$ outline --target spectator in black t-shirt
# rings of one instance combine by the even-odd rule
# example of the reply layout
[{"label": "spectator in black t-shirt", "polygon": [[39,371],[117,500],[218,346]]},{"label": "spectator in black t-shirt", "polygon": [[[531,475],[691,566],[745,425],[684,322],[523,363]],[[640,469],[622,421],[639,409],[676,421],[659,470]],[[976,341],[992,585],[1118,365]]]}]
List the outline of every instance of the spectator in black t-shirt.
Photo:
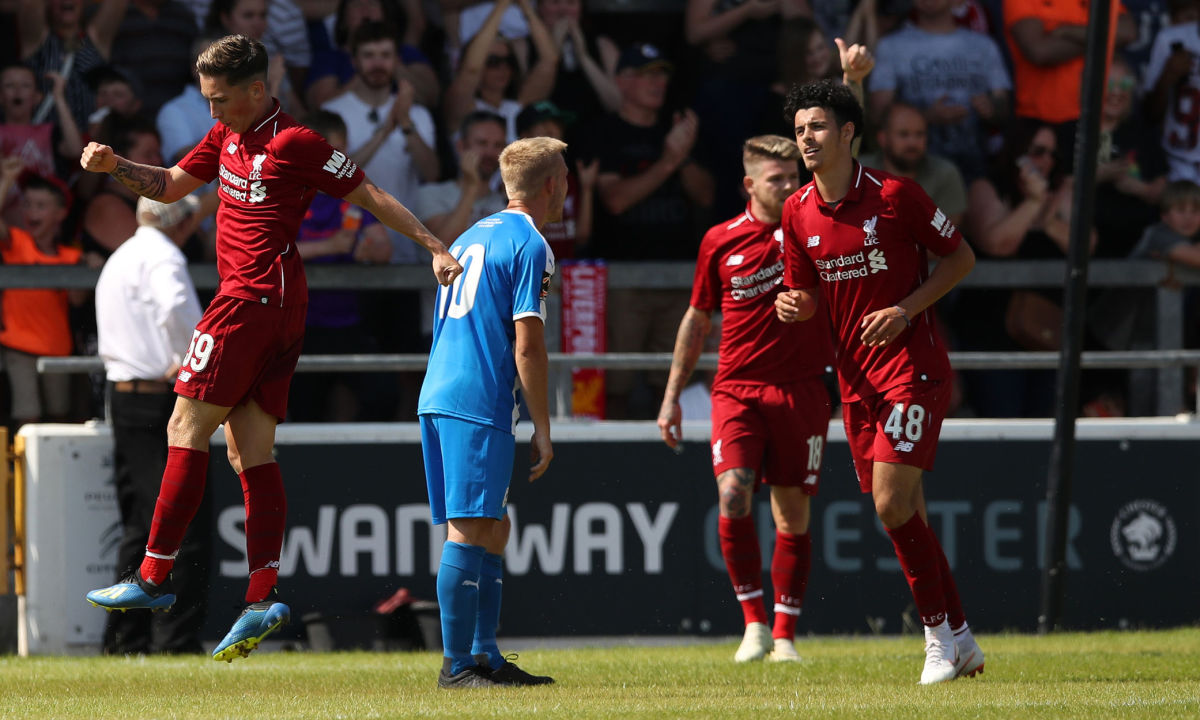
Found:
[{"label": "spectator in black t-shirt", "polygon": [[[599,204],[590,255],[609,260],[659,260],[695,258],[704,219],[697,211],[711,207],[714,190],[712,174],[691,159],[700,123],[690,108],[673,114],[662,112],[673,67],[653,45],[639,44],[624,49],[617,64],[617,83],[623,100],[619,112],[599,119],[585,136],[591,141],[583,150],[584,159],[599,158],[600,169],[596,187]],[[613,289],[608,292],[608,351],[613,352],[672,352],[677,319],[687,307],[690,294],[685,290]],[[635,374],[611,371],[606,374],[607,409],[609,418],[629,417]],[[645,416],[652,418],[666,381],[665,371],[646,378],[653,392],[644,406]]]}]

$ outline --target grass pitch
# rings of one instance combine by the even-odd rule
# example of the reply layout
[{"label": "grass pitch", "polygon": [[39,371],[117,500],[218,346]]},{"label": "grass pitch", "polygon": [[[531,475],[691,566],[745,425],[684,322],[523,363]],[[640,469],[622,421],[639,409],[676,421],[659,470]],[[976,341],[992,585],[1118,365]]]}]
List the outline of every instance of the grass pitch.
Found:
[{"label": "grass pitch", "polygon": [[928,688],[916,685],[923,659],[922,641],[914,636],[879,638],[805,638],[796,644],[805,661],[798,664],[733,664],[734,642],[670,647],[614,647],[524,651],[518,663],[535,672],[554,675],[558,683],[548,687],[449,692],[435,688],[441,653],[258,653],[229,665],[204,658],[0,658],[0,718],[262,718],[267,720],[345,718],[633,718],[936,718],[1200,718],[1200,627],[1170,631],[1070,634],[1048,636],[983,635],[978,638],[988,657],[984,676]]}]

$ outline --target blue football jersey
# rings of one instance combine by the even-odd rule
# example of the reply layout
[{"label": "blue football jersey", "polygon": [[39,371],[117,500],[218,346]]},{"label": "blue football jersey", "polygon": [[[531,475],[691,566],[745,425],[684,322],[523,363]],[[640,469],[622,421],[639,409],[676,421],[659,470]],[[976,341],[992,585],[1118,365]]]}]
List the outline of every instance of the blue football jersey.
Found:
[{"label": "blue football jersey", "polygon": [[484,424],[514,433],[518,414],[518,380],[514,354],[515,320],[535,315],[545,321],[545,297],[554,268],[553,253],[527,213],[507,209],[478,221],[453,243],[449,250],[463,267],[463,272],[450,287],[440,286],[435,302],[432,349],[419,400],[418,413],[445,415]]}]

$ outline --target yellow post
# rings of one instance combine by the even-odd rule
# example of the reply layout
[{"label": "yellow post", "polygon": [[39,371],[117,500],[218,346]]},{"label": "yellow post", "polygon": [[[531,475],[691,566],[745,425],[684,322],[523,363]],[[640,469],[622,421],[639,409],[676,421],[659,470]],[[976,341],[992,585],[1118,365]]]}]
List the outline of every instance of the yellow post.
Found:
[{"label": "yellow post", "polygon": [[12,534],[14,587],[15,594],[19,596],[25,595],[25,524],[26,520],[25,509],[25,438],[19,435],[14,438],[12,459],[13,467],[13,530]]},{"label": "yellow post", "polygon": [[12,457],[8,443],[7,428],[0,426],[0,453],[3,457],[3,462],[0,462],[0,595],[7,595],[11,591],[9,577],[12,565],[10,554],[10,523],[9,518],[12,506],[10,489],[11,485],[11,461]]}]

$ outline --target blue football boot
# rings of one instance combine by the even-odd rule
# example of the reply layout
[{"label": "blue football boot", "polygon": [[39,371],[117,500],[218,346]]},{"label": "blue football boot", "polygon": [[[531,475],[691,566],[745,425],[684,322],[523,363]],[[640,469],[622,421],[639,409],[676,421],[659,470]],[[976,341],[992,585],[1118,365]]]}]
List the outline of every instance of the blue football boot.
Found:
[{"label": "blue football boot", "polygon": [[135,568],[114,585],[89,592],[86,596],[87,601],[94,606],[100,607],[110,612],[115,610],[123,612],[134,609],[149,609],[153,611],[166,611],[175,603],[176,597],[172,591],[170,574],[161,586],[142,578],[139,568]]},{"label": "blue football boot", "polygon": [[288,606],[278,601],[276,592],[273,590],[266,600],[248,605],[241,613],[231,629],[213,652],[213,660],[231,662],[238,657],[247,657],[259,644],[265,638],[290,620],[290,610]]}]

